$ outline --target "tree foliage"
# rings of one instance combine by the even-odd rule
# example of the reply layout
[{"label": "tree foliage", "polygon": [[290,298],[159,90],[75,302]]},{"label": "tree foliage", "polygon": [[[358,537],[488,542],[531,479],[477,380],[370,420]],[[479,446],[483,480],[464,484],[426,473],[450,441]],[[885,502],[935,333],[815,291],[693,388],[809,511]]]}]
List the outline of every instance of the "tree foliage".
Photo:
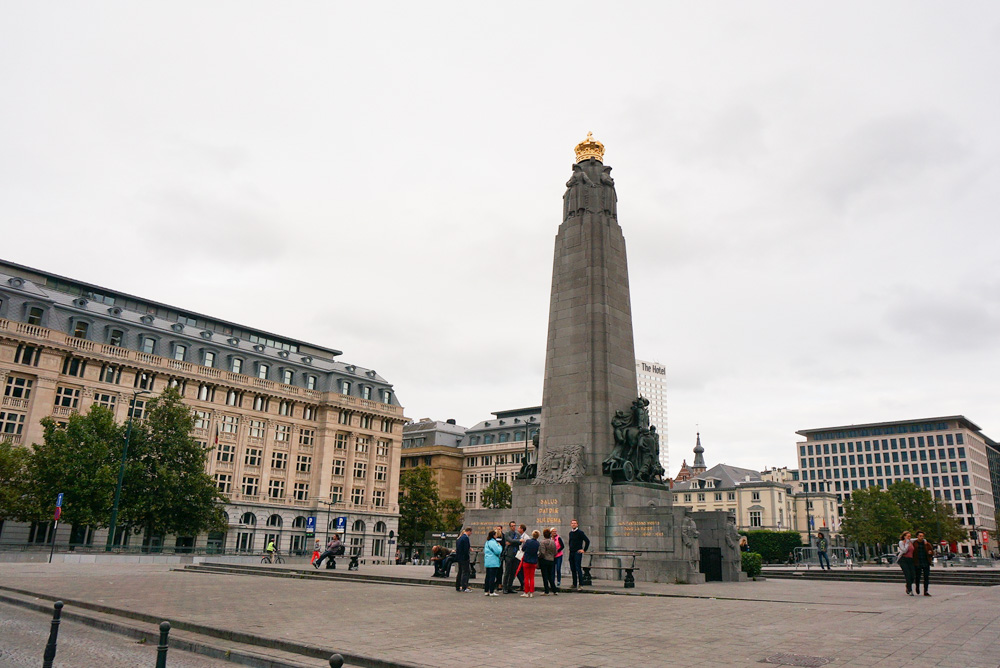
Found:
[{"label": "tree foliage", "polygon": [[147,403],[148,411],[144,419],[135,423],[131,436],[120,509],[119,522],[152,535],[174,534],[180,536],[193,536],[204,531],[225,529],[222,505],[226,500],[206,471],[207,450],[192,437],[194,421],[193,412],[183,404],[177,389],[170,388]]},{"label": "tree foliage", "polygon": [[16,445],[8,441],[0,441],[0,521],[7,520],[15,520],[22,521],[31,519],[30,484],[30,466],[31,452],[29,448]]},{"label": "tree foliage", "polygon": [[51,519],[50,514],[58,494],[63,492],[62,520],[70,524],[104,527],[108,526],[124,440],[124,430],[115,422],[112,411],[96,404],[86,414],[72,413],[63,426],[49,417],[40,421],[44,429],[42,444],[35,444],[29,467],[29,495],[28,520]]},{"label": "tree foliage", "polygon": [[466,508],[462,502],[456,499],[444,499],[439,502],[438,511],[441,518],[441,523],[438,528],[444,531],[455,531],[461,529]]},{"label": "tree foliage", "polygon": [[741,569],[751,578],[755,578],[761,574],[762,570],[762,555],[755,552],[741,552]]},{"label": "tree foliage", "polygon": [[484,508],[497,509],[506,509],[511,508],[512,498],[512,491],[510,485],[506,482],[495,477],[481,492],[481,503]]},{"label": "tree foliage", "polygon": [[899,505],[892,494],[877,487],[873,486],[853,491],[850,499],[844,501],[844,518],[840,529],[841,533],[857,543],[889,545],[896,543],[899,536],[906,527],[906,522]]},{"label": "tree foliage", "polygon": [[763,560],[768,563],[782,563],[786,561],[789,553],[793,552],[795,548],[802,546],[801,535],[796,531],[749,530],[739,532],[747,537],[751,551],[760,555]]},{"label": "tree foliage", "polygon": [[936,543],[941,540],[964,540],[967,536],[966,530],[953,514],[951,505],[935,499],[929,490],[918,486],[909,481],[900,480],[886,488],[890,495],[897,503],[903,516],[904,526],[914,533],[924,531],[928,538]]},{"label": "tree foliage", "polygon": [[439,512],[439,496],[436,482],[433,478],[430,468],[422,466],[402,471],[400,475],[400,508],[399,535],[401,544],[413,545],[421,542],[425,533],[433,530],[442,524]]}]

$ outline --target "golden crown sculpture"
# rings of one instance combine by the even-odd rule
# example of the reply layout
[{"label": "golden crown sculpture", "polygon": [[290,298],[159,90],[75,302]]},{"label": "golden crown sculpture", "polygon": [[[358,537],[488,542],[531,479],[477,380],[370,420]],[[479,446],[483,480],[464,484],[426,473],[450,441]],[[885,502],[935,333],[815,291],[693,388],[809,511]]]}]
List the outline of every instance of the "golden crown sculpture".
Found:
[{"label": "golden crown sculpture", "polygon": [[604,149],[604,145],[600,142],[593,139],[591,132],[588,132],[585,140],[575,146],[576,162],[578,163],[593,157],[599,161],[603,161]]}]

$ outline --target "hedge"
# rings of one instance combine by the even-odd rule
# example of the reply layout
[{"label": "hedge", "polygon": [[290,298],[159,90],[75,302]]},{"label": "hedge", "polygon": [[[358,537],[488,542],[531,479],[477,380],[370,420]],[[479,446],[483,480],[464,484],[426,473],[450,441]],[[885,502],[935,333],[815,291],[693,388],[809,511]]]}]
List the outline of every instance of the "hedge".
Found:
[{"label": "hedge", "polygon": [[742,571],[746,572],[749,578],[755,578],[761,574],[762,570],[761,555],[753,552],[743,552],[741,555],[741,567]]},{"label": "hedge", "polygon": [[800,534],[795,531],[782,531],[753,530],[739,532],[747,537],[749,545],[751,551],[759,554],[764,563],[784,563],[788,558],[788,554],[796,548],[802,546]]}]

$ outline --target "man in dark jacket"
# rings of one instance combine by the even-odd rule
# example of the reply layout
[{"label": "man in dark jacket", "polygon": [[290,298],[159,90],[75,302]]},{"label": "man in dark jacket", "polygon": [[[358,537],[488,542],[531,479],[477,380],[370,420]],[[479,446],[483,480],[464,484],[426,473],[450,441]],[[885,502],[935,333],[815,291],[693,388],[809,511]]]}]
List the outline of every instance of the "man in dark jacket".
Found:
[{"label": "man in dark jacket", "polygon": [[572,588],[578,590],[582,589],[582,579],[583,575],[582,566],[582,558],[584,553],[589,549],[590,541],[586,534],[579,527],[577,519],[571,520],[571,529],[568,536],[568,545],[572,578]]},{"label": "man in dark jacket", "polygon": [[924,596],[931,596],[928,591],[930,568],[933,561],[934,548],[932,544],[926,540],[924,532],[918,531],[913,544],[914,551],[913,556],[913,561],[915,569],[915,576],[916,594],[920,595],[920,586],[921,576],[923,577],[924,589]]},{"label": "man in dark jacket", "polygon": [[463,533],[457,540],[455,552],[455,560],[458,566],[458,572],[456,580],[456,591],[461,592],[470,592],[468,584],[470,573],[471,542],[470,538],[472,531],[472,527],[466,527]]},{"label": "man in dark jacket", "polygon": [[504,532],[503,536],[504,540],[504,549],[503,553],[504,561],[503,572],[504,570],[502,593],[509,594],[514,593],[513,588],[513,582],[519,562],[516,555],[520,548],[521,543],[519,534],[516,528],[515,521],[510,521],[508,530]]}]

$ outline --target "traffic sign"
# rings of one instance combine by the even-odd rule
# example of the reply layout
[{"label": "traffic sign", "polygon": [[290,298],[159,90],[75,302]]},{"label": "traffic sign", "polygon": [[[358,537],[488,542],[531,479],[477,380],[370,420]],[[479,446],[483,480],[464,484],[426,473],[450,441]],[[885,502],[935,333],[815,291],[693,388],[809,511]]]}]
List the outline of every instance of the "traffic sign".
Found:
[{"label": "traffic sign", "polygon": [[989,532],[986,530],[982,530],[982,542],[986,545],[989,541]]},{"label": "traffic sign", "polygon": [[62,507],[63,500],[64,494],[60,492],[57,496],[56,508],[57,507]]},{"label": "traffic sign", "polygon": [[340,532],[346,532],[347,516],[335,517],[335,531]]},{"label": "traffic sign", "polygon": [[316,516],[310,516],[306,518],[306,535],[311,535],[315,534],[316,524]]},{"label": "traffic sign", "polygon": [[61,508],[62,507],[58,506],[55,508],[54,519],[57,523],[60,520],[61,516]]}]

